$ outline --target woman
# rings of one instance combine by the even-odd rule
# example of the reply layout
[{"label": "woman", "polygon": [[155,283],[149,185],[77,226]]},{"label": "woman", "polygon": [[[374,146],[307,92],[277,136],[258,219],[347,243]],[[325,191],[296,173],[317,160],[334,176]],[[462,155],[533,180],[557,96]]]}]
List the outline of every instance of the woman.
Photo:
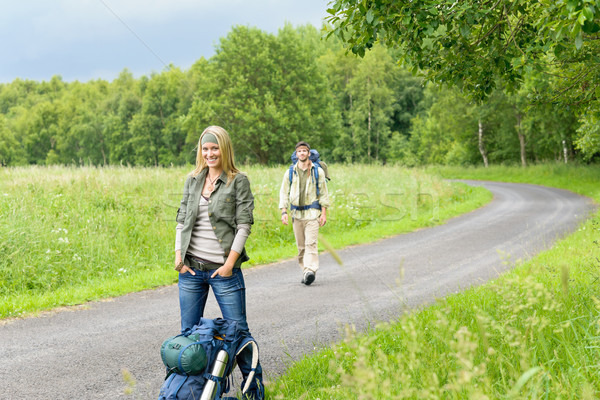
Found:
[{"label": "woman", "polygon": [[[182,333],[190,330],[202,318],[208,294],[211,287],[224,318],[237,321],[239,328],[250,335],[246,319],[245,286],[240,266],[248,259],[244,246],[253,222],[254,201],[248,178],[235,167],[231,139],[225,129],[217,126],[209,126],[200,136],[196,160],[196,168],[186,179],[181,204],[177,214],[175,269],[179,272],[179,293]],[[247,396],[251,399],[263,398],[262,370],[259,364]],[[251,358],[237,360],[245,380],[251,370]]]}]

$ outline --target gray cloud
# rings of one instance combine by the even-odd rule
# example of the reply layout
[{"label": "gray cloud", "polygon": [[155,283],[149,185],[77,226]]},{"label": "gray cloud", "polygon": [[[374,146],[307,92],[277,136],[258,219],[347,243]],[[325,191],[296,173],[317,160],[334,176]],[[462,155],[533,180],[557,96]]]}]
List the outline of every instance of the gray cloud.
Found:
[{"label": "gray cloud", "polygon": [[26,0],[5,5],[0,16],[0,33],[3,39],[0,43],[0,82],[8,82],[17,79],[49,80],[53,75],[61,75],[65,81],[78,80],[83,81],[100,78],[112,80],[126,67],[137,76],[164,69],[164,63],[171,63],[185,69],[202,56],[209,58],[214,52],[215,44],[235,25],[250,25],[274,33],[287,22],[297,25],[309,23],[319,28],[326,13],[328,0],[261,0],[247,1],[235,0],[209,1],[187,0],[61,0],[51,1]]}]

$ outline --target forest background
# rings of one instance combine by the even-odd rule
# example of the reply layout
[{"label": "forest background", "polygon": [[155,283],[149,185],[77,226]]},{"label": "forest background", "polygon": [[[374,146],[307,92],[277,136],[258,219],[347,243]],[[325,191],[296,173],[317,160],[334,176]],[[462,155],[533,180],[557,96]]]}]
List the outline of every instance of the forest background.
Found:
[{"label": "forest background", "polygon": [[579,120],[579,107],[535,101],[541,92],[552,92],[558,85],[556,76],[534,70],[526,75],[520,89],[509,93],[501,85],[490,91],[485,103],[466,98],[458,88],[440,88],[423,80],[398,64],[397,50],[376,45],[361,58],[349,53],[335,36],[322,40],[322,32],[310,25],[295,27],[288,24],[275,35],[246,25],[234,27],[217,45],[215,55],[209,59],[201,58],[186,71],[171,64],[161,72],[136,78],[125,68],[113,82],[102,80],[64,82],[60,76],[41,82],[17,79],[10,83],[0,84],[0,165],[86,165],[174,166],[194,163],[198,136],[207,125],[221,125],[231,133],[238,160],[244,163],[269,165],[287,163],[294,144],[299,140],[306,140],[321,153],[323,159],[334,162],[391,163],[412,166],[429,164],[474,165],[527,163],[551,160],[589,162],[597,161],[598,146],[589,146],[589,123]]},{"label": "forest background", "polygon": [[[281,169],[261,167],[289,162],[289,154],[296,140],[305,139],[332,163],[373,163],[338,167],[333,183],[351,181],[344,188],[391,185],[410,173],[394,164],[413,166],[432,164],[462,165],[527,164],[545,161],[596,163],[600,160],[600,23],[599,0],[531,1],[424,0],[417,2],[336,0],[330,10],[333,35],[323,42],[321,32],[312,26],[285,26],[275,35],[247,26],[234,27],[220,42],[213,57],[199,59],[188,71],[171,64],[161,72],[136,78],[126,68],[115,81],[64,82],[58,75],[46,83],[19,79],[0,86],[0,165],[143,166],[183,166],[179,168],[1,168],[3,191],[3,212],[26,216],[21,224],[5,224],[4,261],[5,315],[16,316],[24,312],[66,303],[64,293],[75,293],[76,302],[118,293],[122,281],[153,285],[146,277],[171,270],[167,239],[156,246],[156,231],[144,228],[158,221],[168,230],[155,194],[141,189],[171,194],[159,185],[147,185],[150,170],[181,178],[194,159],[199,134],[206,125],[221,124],[232,134],[238,160],[251,166],[261,178],[281,174]],[[273,390],[291,389],[325,398],[324,393],[368,391],[388,390],[388,382],[401,382],[397,389],[431,394],[431,388],[453,398],[474,397],[484,392],[492,398],[570,397],[597,398],[598,303],[597,298],[598,222],[596,217],[533,268],[522,269],[523,282],[509,280],[497,297],[501,306],[495,308],[488,292],[467,293],[457,301],[456,312],[443,310],[444,330],[440,330],[440,315],[423,313],[417,325],[412,323],[379,335],[390,339],[368,340],[330,357],[344,368],[342,375],[351,388],[341,387],[323,367],[321,355],[297,369],[324,382],[314,383],[294,375]],[[473,173],[472,178],[514,180],[559,186],[597,199],[597,167],[559,167],[555,165],[542,168],[487,168]],[[417,339],[415,332],[436,332],[443,346],[398,340],[400,330]],[[74,287],[110,277],[105,266],[113,268],[117,281],[81,294]],[[386,380],[365,384],[364,364],[380,366]],[[473,315],[483,316],[497,335],[490,338]],[[65,289],[30,300],[28,294],[58,286]],[[489,362],[488,342],[499,344],[493,364]],[[143,268],[150,272],[137,281],[126,275]],[[511,338],[535,338],[535,345],[521,346]],[[139,250],[134,254],[113,249],[115,243]],[[116,178],[127,197],[109,189]],[[78,264],[93,265],[98,274],[87,274]],[[439,383],[435,387],[423,380],[423,370]],[[464,205],[466,196],[450,194],[449,199]],[[23,256],[44,264],[44,274],[32,274],[40,267]],[[344,209],[350,222],[356,203]],[[334,193],[341,200],[353,201],[342,191]],[[278,242],[294,245],[289,233]],[[273,237],[276,229],[256,229]],[[161,268],[148,268],[148,256]],[[555,314],[555,299],[565,305]],[[412,344],[404,354],[398,343]],[[409,368],[398,367],[397,360],[410,363]],[[62,272],[80,274],[78,281]],[[31,213],[31,204],[45,210]],[[439,83],[454,84],[452,88],[435,86]],[[404,193],[419,193],[410,185]],[[179,186],[174,179],[167,179],[168,185]],[[105,235],[103,241],[87,233]],[[268,182],[257,188],[277,187]],[[73,219],[73,213],[91,216]],[[25,293],[15,297],[14,287]],[[404,371],[417,371],[415,379]],[[392,354],[389,359],[369,359]],[[260,207],[276,214],[274,207]],[[126,261],[115,263],[118,254]]]}]

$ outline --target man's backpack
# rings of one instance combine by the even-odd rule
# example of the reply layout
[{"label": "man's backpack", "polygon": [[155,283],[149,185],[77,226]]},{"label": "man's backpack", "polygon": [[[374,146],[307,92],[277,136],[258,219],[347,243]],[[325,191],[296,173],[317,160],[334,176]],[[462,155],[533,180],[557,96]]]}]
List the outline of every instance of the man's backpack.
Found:
[{"label": "man's backpack", "polygon": [[[244,334],[238,329],[237,322],[218,318],[213,320],[202,318],[200,324],[193,327],[189,332],[169,338],[162,343],[161,350],[161,357],[167,369],[167,377],[160,390],[158,400],[178,400],[221,399],[223,394],[228,392],[230,388],[230,376],[236,366],[236,356],[245,351],[252,351],[253,371],[258,366],[258,347],[253,338]],[[245,381],[245,385],[242,389],[242,393],[246,392],[254,378],[252,371]]]},{"label": "man's backpack", "polygon": [[[309,154],[309,158],[312,163],[317,167],[314,170],[316,185],[316,192],[318,197],[320,193],[319,188],[319,176],[318,167],[322,168],[325,174],[325,178],[329,180],[331,179],[328,172],[328,168],[326,163],[320,159],[320,153],[315,149],[311,149]],[[290,185],[292,182],[294,170],[293,169],[298,160],[297,154],[295,150],[291,156],[292,163],[289,168],[289,179]]]}]

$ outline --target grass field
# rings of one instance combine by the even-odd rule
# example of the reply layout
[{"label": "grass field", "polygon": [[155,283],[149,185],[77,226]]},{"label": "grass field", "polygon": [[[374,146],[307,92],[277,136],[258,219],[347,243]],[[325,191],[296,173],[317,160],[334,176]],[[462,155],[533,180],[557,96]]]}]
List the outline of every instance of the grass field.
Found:
[{"label": "grass field", "polygon": [[[358,333],[349,328],[343,342],[306,357],[291,367],[286,375],[268,385],[267,394],[270,399],[563,399],[598,399],[600,393],[600,213],[597,213],[574,233],[546,251],[490,283],[441,300],[436,305],[412,312],[366,333]],[[448,178],[456,178],[524,182],[564,188],[590,197],[600,203],[600,167],[568,166],[555,164],[529,167],[495,167],[487,169],[428,168],[426,172]]]},{"label": "grass field", "polygon": [[[87,301],[174,283],[178,275],[173,271],[175,218],[185,177],[191,169],[34,167],[22,168],[0,168],[0,238],[0,318],[13,317],[65,305],[81,304]],[[391,235],[441,223],[448,218],[469,211],[486,203],[491,197],[487,191],[444,181],[425,172],[390,166],[331,165],[333,180],[328,184],[333,206],[328,214],[329,223],[320,232],[334,248],[367,242]],[[255,224],[246,246],[251,259],[247,267],[292,257],[296,251],[291,228],[281,225],[277,208],[279,187],[286,168],[267,168],[255,166],[242,168],[250,178],[256,201]]]}]

